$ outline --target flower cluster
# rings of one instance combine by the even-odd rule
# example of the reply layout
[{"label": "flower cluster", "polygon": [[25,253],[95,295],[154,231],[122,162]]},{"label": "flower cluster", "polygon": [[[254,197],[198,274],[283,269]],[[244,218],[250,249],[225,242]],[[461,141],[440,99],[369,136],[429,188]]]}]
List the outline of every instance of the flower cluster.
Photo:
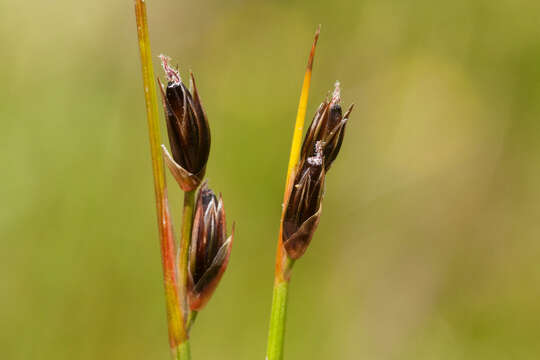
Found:
[{"label": "flower cluster", "polygon": [[339,153],[344,136],[346,125],[353,106],[350,107],[344,115],[340,103],[340,85],[337,81],[331,100],[326,99],[319,107],[306,134],[302,147],[293,185],[288,198],[282,225],[282,241],[289,257],[293,259],[299,259],[306,250],[318,225],[321,212],[325,178],[326,174]]},{"label": "flower cluster", "polygon": [[[171,152],[162,144],[165,162],[177,182],[184,192],[195,191],[203,181],[210,150],[210,131],[207,117],[202,106],[193,75],[190,75],[190,91],[186,88],[177,69],[170,67],[168,57],[161,55],[162,65],[168,80],[167,86],[160,85],[166,118],[168,135]],[[192,232],[189,244],[188,277],[186,286],[187,298],[190,310],[198,311],[207,303],[226,269],[232,246],[232,235],[227,238],[225,212],[221,195],[218,200],[213,191],[204,182],[198,192],[192,223]]]}]

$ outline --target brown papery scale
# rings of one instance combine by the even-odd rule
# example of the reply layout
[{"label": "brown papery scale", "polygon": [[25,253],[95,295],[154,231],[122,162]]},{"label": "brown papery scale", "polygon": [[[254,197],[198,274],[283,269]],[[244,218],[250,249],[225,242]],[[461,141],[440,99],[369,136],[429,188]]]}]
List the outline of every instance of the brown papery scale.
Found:
[{"label": "brown papery scale", "polygon": [[[193,221],[192,236],[189,252],[188,298],[191,310],[198,311],[207,303],[218,284],[227,266],[232,246],[233,234],[227,238],[225,213],[222,198],[218,199],[205,182],[199,190],[195,206],[195,213]],[[234,224],[232,232],[234,234]]]},{"label": "brown papery scale", "polygon": [[321,206],[324,188],[325,175],[325,171],[322,142],[316,142],[313,156],[307,158],[302,167],[295,177],[294,183],[287,205],[283,220],[282,238],[283,244],[289,257],[293,259],[298,259],[304,254],[311,240],[319,222],[321,211]]}]

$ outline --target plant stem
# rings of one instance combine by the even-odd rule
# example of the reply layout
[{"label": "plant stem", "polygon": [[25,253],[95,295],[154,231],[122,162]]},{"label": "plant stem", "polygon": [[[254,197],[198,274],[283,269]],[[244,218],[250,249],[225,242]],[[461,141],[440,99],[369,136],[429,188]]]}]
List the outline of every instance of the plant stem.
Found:
[{"label": "plant stem", "polygon": [[290,276],[290,272],[294,263],[287,255],[282,242],[283,220],[287,203],[292,187],[301,148],[303,130],[309,93],[314,55],[317,42],[320,30],[320,25],[316,31],[305,74],[296,118],[288,166],[282,211],[280,223],[280,229],[277,244],[274,285],[272,305],[270,320],[266,360],[281,360],[283,357],[283,352],[288,291]]},{"label": "plant stem", "polygon": [[187,323],[186,328],[189,334],[189,332],[192,326],[195,321],[198,314],[198,311],[191,310],[193,311],[190,311],[187,319]]},{"label": "plant stem", "polygon": [[314,54],[320,31],[320,24],[316,31],[314,41],[311,50],[303,82],[296,118],[288,166],[285,194],[288,197],[288,184],[294,169],[297,165],[301,148],[303,129],[305,119],[310,86]]},{"label": "plant stem", "polygon": [[187,360],[191,359],[191,356],[189,339],[186,340],[186,341],[182,343],[178,346],[177,359],[180,360]]},{"label": "plant stem", "polygon": [[[178,261],[179,285],[181,295],[180,298],[181,307],[184,316],[186,333],[189,333],[189,323],[191,319],[187,298],[188,261],[192,230],[192,225],[194,206],[195,190],[192,191],[184,192],[184,197],[182,223],[179,257]],[[189,335],[187,335],[183,342],[180,345],[178,356],[179,360],[190,360],[190,354]]]},{"label": "plant stem", "polygon": [[[195,190],[192,191],[184,192],[183,214],[182,219],[182,225],[180,245],[179,258],[178,264],[179,268],[179,277],[180,275],[179,283],[180,289],[185,289],[187,285],[188,273],[188,268],[189,248],[191,240],[192,230],[192,226],[194,206]],[[183,296],[182,303],[182,308],[186,317],[188,313],[188,308],[187,299]]]},{"label": "plant stem", "polygon": [[289,281],[285,281],[274,285],[273,296],[271,317],[268,341],[268,348],[267,359],[283,359],[283,347],[285,331],[285,325],[287,305],[287,300]]},{"label": "plant stem", "polygon": [[[286,317],[288,292],[289,282],[289,278],[284,276],[276,276],[274,286],[269,330],[267,352],[267,360],[281,360],[283,357],[283,351]],[[287,266],[289,272],[292,265]]]},{"label": "plant stem", "polygon": [[[148,30],[146,7],[143,0],[135,0],[135,11],[143,79],[145,102],[149,133],[155,195],[162,262],[166,302],[167,316],[170,348],[174,358],[186,350],[177,347],[187,339],[187,334],[185,330],[184,315],[180,307],[180,300],[175,263],[175,249],[174,238],[169,210],[163,162],[159,146],[161,139],[159,125],[158,105]],[[189,359],[188,355],[182,359]],[[186,354],[189,354],[189,346]]]}]

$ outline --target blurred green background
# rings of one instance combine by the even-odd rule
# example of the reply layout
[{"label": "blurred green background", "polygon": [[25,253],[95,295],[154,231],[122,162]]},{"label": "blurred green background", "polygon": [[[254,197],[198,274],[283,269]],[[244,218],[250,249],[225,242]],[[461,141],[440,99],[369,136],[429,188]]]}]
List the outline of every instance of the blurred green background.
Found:
[{"label": "blurred green background", "polygon": [[[356,103],[341,153],[328,177],[323,215],[310,249],[294,268],[285,348],[287,359],[539,359],[540,350],[540,3],[536,0],[378,1],[212,1],[148,0],[153,52],[171,55],[184,75],[193,68],[212,129],[212,149],[207,172],[212,188],[223,193],[228,219],[237,221],[237,234],[229,267],[215,295],[199,317],[192,334],[193,359],[264,359],[273,277],[274,254],[289,147],[304,68],[316,25],[322,23],[307,120],[338,78],[342,83],[344,104]],[[0,70],[0,162],[2,166],[0,222],[0,359],[168,359],[164,302],[144,104],[132,1],[57,1],[1,1],[0,6],[1,65]],[[170,185],[174,218],[180,218],[181,193]]]}]

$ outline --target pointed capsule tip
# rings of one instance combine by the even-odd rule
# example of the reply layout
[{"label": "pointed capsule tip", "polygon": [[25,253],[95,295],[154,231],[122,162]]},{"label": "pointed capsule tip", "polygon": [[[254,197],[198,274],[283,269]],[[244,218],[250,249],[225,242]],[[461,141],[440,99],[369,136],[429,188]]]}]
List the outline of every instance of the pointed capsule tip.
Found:
[{"label": "pointed capsule tip", "polygon": [[190,90],[193,94],[196,99],[200,102],[200,99],[199,99],[197,87],[193,72],[190,68]]},{"label": "pointed capsule tip", "polygon": [[162,99],[164,107],[166,106],[165,102],[166,96],[165,88],[159,77],[157,77],[157,81],[159,86],[162,97]]},{"label": "pointed capsule tip", "polygon": [[348,120],[348,119],[350,115],[350,114],[355,106],[354,102],[353,104],[350,105],[347,111],[344,115],[343,118],[344,120]]}]

